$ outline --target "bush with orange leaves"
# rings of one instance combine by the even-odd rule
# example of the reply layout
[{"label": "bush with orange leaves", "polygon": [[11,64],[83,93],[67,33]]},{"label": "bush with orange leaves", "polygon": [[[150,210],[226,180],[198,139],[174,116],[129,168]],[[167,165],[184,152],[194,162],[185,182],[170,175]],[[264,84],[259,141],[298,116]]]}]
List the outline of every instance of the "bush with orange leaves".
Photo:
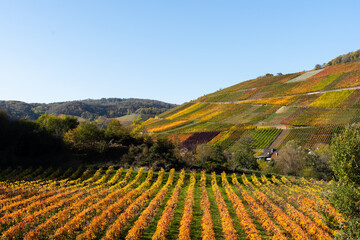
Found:
[{"label": "bush with orange leaves", "polygon": [[[109,180],[109,184],[115,184],[113,185],[109,188],[110,190],[117,189],[122,187],[126,184],[127,184],[131,177],[132,171],[133,173],[133,169],[131,166],[127,171],[125,175],[124,179],[123,179],[120,181],[119,181],[112,183],[114,179],[118,173],[120,171],[117,171],[117,172],[112,179]],[[121,175],[121,172],[120,173]]]},{"label": "bush with orange leaves", "polygon": [[23,238],[27,231],[27,229],[31,228],[39,224],[40,221],[47,216],[52,214],[56,210],[65,206],[68,206],[72,203],[77,199],[82,198],[85,194],[83,191],[74,195],[70,194],[57,198],[57,201],[37,211],[22,218],[20,222],[14,225],[5,231],[3,233],[0,238],[6,240],[14,239]]},{"label": "bush with orange leaves", "polygon": [[256,189],[253,189],[253,194],[254,196],[267,210],[277,222],[280,225],[295,239],[301,240],[302,239],[310,239],[309,235],[297,224],[293,221],[290,218],[287,214],[283,212],[284,211],[274,204],[267,198],[265,194],[261,192]]},{"label": "bush with orange leaves", "polygon": [[[115,221],[109,228],[106,232],[104,239],[114,239],[119,238],[119,235],[123,232],[124,228],[128,225],[129,221],[135,217],[143,209],[154,193],[155,193],[162,183],[164,174],[164,169],[160,169],[159,176],[157,180],[151,187],[151,188],[142,193],[140,197],[139,197],[122,213],[120,215]],[[97,235],[93,228],[89,227],[88,232],[83,233],[83,239],[95,239]],[[107,224],[102,224],[105,225]]]},{"label": "bush with orange leaves", "polygon": [[303,205],[310,209],[316,210],[320,209],[326,214],[330,217],[336,222],[341,225],[345,223],[346,220],[344,218],[327,200],[322,198],[318,196],[319,189],[309,186],[309,182],[305,179],[301,177],[299,184],[286,185],[281,182],[273,176],[272,181],[280,186],[284,190],[288,192],[288,194],[294,197],[297,196],[299,202]]},{"label": "bush with orange leaves", "polygon": [[[264,193],[279,206],[282,206],[285,212],[291,219],[299,224],[302,228],[306,230],[309,235],[313,235],[314,238],[319,240],[324,239],[332,239],[332,237],[326,232],[322,229],[314,222],[307,216],[302,213],[290,204],[267,187],[263,186],[253,174],[252,176],[252,180],[259,189]],[[286,183],[290,184],[290,181],[283,177],[282,177]]]},{"label": "bush with orange leaves", "polygon": [[[275,180],[276,179],[274,176],[273,182],[276,182],[280,185],[276,186],[269,182],[268,186],[272,189],[277,189],[283,193],[283,195],[286,199],[286,201],[298,207],[298,209],[304,213],[308,216],[320,227],[324,230],[332,235],[334,235],[335,232],[328,227],[325,222],[322,215],[318,211],[318,207],[322,208],[320,204],[325,202],[323,200],[312,194],[303,190],[295,184],[285,184]],[[345,220],[330,206],[332,210],[334,221],[342,224]],[[326,209],[322,209],[327,213]]]},{"label": "bush with orange leaves", "polygon": [[234,228],[232,220],[229,213],[225,202],[220,191],[216,181],[216,176],[215,172],[212,172],[212,179],[211,184],[212,182],[212,188],[215,196],[215,200],[220,214],[222,226],[222,230],[224,234],[225,239],[229,240],[233,239],[237,239],[237,234],[235,228]]},{"label": "bush with orange leaves", "polygon": [[[40,194],[41,195],[36,195],[26,199],[21,198],[19,199],[16,198],[12,200],[16,200],[18,201],[14,201],[4,202],[4,206],[0,209],[0,213],[2,216],[0,219],[0,226],[4,224],[8,224],[15,219],[19,219],[17,218],[21,217],[26,209],[26,212],[30,212],[37,208],[40,203],[43,203],[44,198],[50,197],[59,191],[53,190]],[[63,192],[64,189],[59,190]]]},{"label": "bush with orange leaves", "polygon": [[45,239],[49,236],[53,235],[57,228],[59,228],[65,224],[71,218],[79,213],[85,208],[86,208],[90,205],[94,204],[104,198],[109,192],[106,188],[98,192],[96,188],[96,192],[90,192],[90,195],[83,199],[73,202],[69,207],[65,208],[54,215],[49,219],[35,228],[31,230],[25,235],[24,240],[32,240]]},{"label": "bush with orange leaves", "polygon": [[[114,220],[117,215],[133,202],[136,197],[147,188],[148,188],[151,182],[153,175],[153,169],[151,168],[149,172],[145,181],[139,186],[135,189],[132,190],[119,199],[113,204],[108,206],[101,214],[93,218],[90,224],[84,228],[85,232],[77,236],[77,240],[88,239],[96,239],[105,228]],[[163,169],[162,172],[163,175]]]},{"label": "bush with orange leaves", "polygon": [[157,194],[151,201],[148,206],[141,214],[137,221],[135,222],[133,226],[129,231],[126,237],[126,240],[134,240],[141,239],[141,236],[146,228],[148,227],[155,215],[161,207],[162,203],[164,200],[168,191],[173,183],[174,175],[175,170],[173,168],[170,172],[169,177],[167,182]]},{"label": "bush with orange leaves", "polygon": [[180,193],[184,182],[185,175],[185,171],[183,169],[180,174],[180,177],[174,189],[170,198],[167,203],[162,215],[159,221],[158,221],[156,230],[152,238],[152,240],[165,240],[166,238],[167,231],[171,223],[179,198]]},{"label": "bush with orange leaves", "polygon": [[190,236],[191,224],[193,217],[194,194],[194,189],[196,180],[195,177],[195,172],[192,172],[191,175],[190,179],[190,183],[185,201],[184,212],[180,223],[179,234],[179,240],[191,240]]},{"label": "bush with orange leaves", "polygon": [[249,239],[260,240],[261,238],[259,234],[260,234],[252,220],[250,215],[248,213],[241,200],[235,193],[232,189],[226,177],[226,175],[224,171],[221,175],[222,179],[222,183],[228,196],[232,203],[233,207],[242,227],[247,235],[246,238]]},{"label": "bush with orange leaves", "polygon": [[[246,192],[238,181],[236,176],[234,173],[232,176],[232,181],[233,183],[237,188],[240,192],[242,196],[247,203],[250,208],[251,212],[255,215],[258,220],[263,228],[264,228],[267,234],[271,235],[273,239],[285,240],[287,239],[283,233],[283,231],[272,221],[268,215],[261,206],[257,203],[255,199]],[[247,184],[250,184],[246,178],[244,174],[243,177],[243,182],[245,179]]]},{"label": "bush with orange leaves", "polygon": [[115,191],[109,195],[105,198],[95,204],[88,207],[78,214],[63,226],[57,229],[55,233],[51,238],[57,240],[68,239],[72,238],[76,235],[76,231],[83,228],[86,223],[92,219],[94,215],[106,209],[110,205],[130,191],[131,187],[139,182],[143,172],[141,168],[134,180],[124,187]]},{"label": "bush with orange leaves", "polygon": [[123,172],[123,168],[122,167],[118,169],[115,173],[107,182],[108,185],[112,185],[118,182]]},{"label": "bush with orange leaves", "polygon": [[95,184],[99,184],[97,185],[107,182],[109,180],[114,169],[114,166],[110,166],[106,171],[105,174],[104,174],[100,177],[99,178],[95,183]]},{"label": "bush with orange leaves", "polygon": [[203,214],[202,219],[202,239],[205,240],[215,240],[215,236],[213,228],[213,224],[211,215],[210,206],[210,202],[207,194],[206,187],[206,178],[205,171],[203,171],[201,175],[200,185],[201,187],[201,202],[200,206],[202,210]]},{"label": "bush with orange leaves", "polygon": [[[26,200],[22,201],[18,204],[17,204],[15,208],[10,208],[14,211],[8,212],[6,211],[4,215],[0,218],[0,225],[1,229],[5,229],[17,223],[22,219],[32,214],[32,213],[51,205],[66,197],[66,196],[70,196],[75,193],[79,191],[79,189],[75,189],[64,191],[65,189],[61,188],[61,189],[58,193],[54,194],[54,192],[52,192],[53,196],[45,194],[41,196],[43,197],[36,200],[34,199],[36,198],[32,198],[31,204],[25,207],[20,203],[23,202],[29,203]],[[47,198],[44,197],[46,196]]]}]

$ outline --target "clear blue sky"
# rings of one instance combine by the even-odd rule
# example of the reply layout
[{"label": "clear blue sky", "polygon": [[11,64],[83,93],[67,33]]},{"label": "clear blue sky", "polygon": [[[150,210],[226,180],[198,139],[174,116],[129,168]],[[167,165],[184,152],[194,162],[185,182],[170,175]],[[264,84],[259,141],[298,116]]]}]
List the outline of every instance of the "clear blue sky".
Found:
[{"label": "clear blue sky", "polygon": [[19,100],[29,102],[52,102],[94,98],[113,97],[126,98],[130,97],[155,99],[178,104],[195,99],[203,95],[267,73],[289,73],[312,69],[316,63],[324,63],[341,54],[360,49],[360,1],[331,1],[279,1],[275,0],[251,1],[213,1],[209,0],[169,1],[139,1],[42,0],[13,0],[0,2],[0,100]]}]

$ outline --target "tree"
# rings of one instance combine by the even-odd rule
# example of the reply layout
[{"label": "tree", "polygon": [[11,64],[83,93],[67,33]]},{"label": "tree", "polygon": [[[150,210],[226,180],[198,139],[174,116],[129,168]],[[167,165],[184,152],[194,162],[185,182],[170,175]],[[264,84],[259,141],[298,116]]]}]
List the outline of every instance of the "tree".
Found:
[{"label": "tree", "polygon": [[279,151],[279,155],[276,159],[276,163],[275,167],[277,172],[281,174],[288,175],[292,175],[299,176],[303,168],[304,164],[303,158],[304,158],[305,153],[304,149],[296,142],[294,141],[290,141]]},{"label": "tree", "polygon": [[132,129],[131,134],[136,137],[138,137],[140,133],[141,134],[144,130],[144,127],[141,121],[142,120],[139,116],[137,119],[133,120],[132,125]]},{"label": "tree", "polygon": [[206,168],[212,171],[217,171],[215,170],[221,171],[227,167],[227,159],[220,145],[213,145],[210,157],[211,161],[206,163]]},{"label": "tree", "polygon": [[7,121],[11,118],[10,117],[7,113],[6,111],[2,110],[0,110],[0,121]]},{"label": "tree", "polygon": [[114,120],[110,122],[106,128],[105,132],[105,136],[109,139],[118,139],[122,138],[122,136],[126,134],[126,129],[122,126],[120,122],[116,120]]},{"label": "tree", "polygon": [[253,142],[253,138],[250,136],[244,136],[239,139],[238,143],[239,143],[238,149],[231,158],[229,163],[230,167],[230,169],[234,170],[239,169],[251,169],[255,170],[259,168],[258,161],[254,158],[252,148]]},{"label": "tree", "polygon": [[211,153],[212,150],[210,145],[204,144],[199,144],[201,145],[197,145],[195,153],[195,158],[197,162],[197,166],[201,167],[201,168],[205,169],[206,162],[211,161],[210,157]]},{"label": "tree", "polygon": [[167,138],[158,138],[155,144],[154,144],[150,147],[147,155],[145,158],[145,164],[149,166],[153,166],[154,168],[158,168],[162,167],[166,169],[169,169],[174,167],[178,167],[179,163],[179,161],[178,157],[176,153],[176,148],[174,144],[170,141],[167,140]]},{"label": "tree", "polygon": [[333,173],[331,169],[330,170],[329,161],[331,160],[332,156],[332,151],[329,145],[324,144],[321,144],[317,145],[314,151],[311,151],[306,154],[304,160],[304,168],[302,171],[302,175],[305,177],[312,177],[318,179],[331,180]]},{"label": "tree", "polygon": [[2,110],[0,110],[0,133],[2,133],[2,131],[6,129],[10,121],[10,118],[6,111]]},{"label": "tree", "polygon": [[55,136],[61,138],[65,135],[66,132],[77,127],[79,123],[77,119],[78,118],[65,116],[63,117],[58,117],[54,115],[42,114],[36,121],[40,126],[41,127],[45,129],[50,133]]},{"label": "tree", "polygon": [[320,64],[316,64],[314,68],[314,70],[318,70],[322,69],[322,66]]},{"label": "tree", "polygon": [[357,218],[357,224],[359,228],[360,216],[360,187],[359,189],[360,181],[360,130],[354,126],[347,126],[342,133],[337,135],[333,138],[331,147],[333,151],[333,157],[330,162],[330,166],[333,171],[335,176],[339,181],[337,185],[335,185],[331,198],[334,203],[340,211],[355,219]]},{"label": "tree", "polygon": [[333,157],[330,163],[330,167],[334,172],[336,179],[346,184],[354,183],[358,185],[360,184],[360,130],[354,126],[347,126],[341,134],[334,136],[332,143]]},{"label": "tree", "polygon": [[275,160],[273,159],[272,158],[269,162],[263,159],[262,159],[258,161],[259,169],[262,172],[267,173],[271,173],[275,172]]},{"label": "tree", "polygon": [[130,145],[127,153],[123,155],[121,159],[124,164],[132,165],[136,166],[140,166],[144,165],[148,166],[150,165],[150,161],[149,163],[148,158],[149,148],[147,144],[143,144],[139,145]]},{"label": "tree", "polygon": [[9,165],[43,165],[58,164],[68,158],[68,152],[61,138],[55,137],[43,128],[42,128],[34,121],[10,119],[6,112],[0,110],[0,164]]},{"label": "tree", "polygon": [[217,145],[212,145],[202,144],[197,146],[196,151],[195,157],[200,167],[209,171],[221,171],[225,169],[227,165],[227,159],[223,152],[221,146]]},{"label": "tree", "polygon": [[344,213],[354,219],[358,218],[359,224],[360,222],[360,191],[357,185],[353,184],[344,184],[343,182],[339,182],[338,184],[333,187],[332,195],[330,197],[331,201],[335,204],[336,208],[341,212]]},{"label": "tree", "polygon": [[82,122],[77,128],[69,130],[64,137],[64,141],[71,146],[76,149],[83,152],[105,152],[107,144],[105,138],[104,130],[100,129],[94,122]]},{"label": "tree", "polygon": [[105,137],[108,142],[113,143],[127,145],[127,146],[135,142],[135,139],[131,137],[129,132],[126,128],[122,126],[120,122],[116,120],[112,120],[108,125],[105,130]]}]

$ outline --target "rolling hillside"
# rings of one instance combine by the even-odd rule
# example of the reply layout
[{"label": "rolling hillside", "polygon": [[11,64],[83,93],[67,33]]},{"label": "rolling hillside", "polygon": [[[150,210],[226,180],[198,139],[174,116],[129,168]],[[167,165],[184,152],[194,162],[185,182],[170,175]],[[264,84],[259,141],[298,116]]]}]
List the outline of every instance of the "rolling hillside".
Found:
[{"label": "rolling hillside", "polygon": [[150,117],[163,112],[172,108],[176,105],[154,100],[142,99],[136,99],[132,98],[128,99],[114,98],[104,98],[96,100],[92,99],[44,104],[38,103],[27,103],[19,101],[0,101],[0,110],[4,110],[13,118],[21,118],[23,117],[27,119],[33,120],[37,119],[40,115],[45,113],[57,115],[68,115],[91,120],[97,119],[98,117],[113,118],[117,118],[129,115],[133,115]]},{"label": "rolling hillside", "polygon": [[[144,123],[148,132],[154,134],[168,135],[172,139],[176,139],[180,142],[185,142],[195,134],[202,142],[207,142],[219,144],[225,149],[236,150],[237,141],[241,135],[250,135],[254,137],[254,149],[262,149],[270,146],[278,148],[293,139],[299,140],[304,147],[311,148],[320,143],[330,143],[332,136],[336,133],[341,131],[344,125],[360,122],[360,63],[356,54],[351,53],[335,58],[325,67],[321,69],[282,75],[261,77],[243,82],[216,92],[206,95],[161,114],[156,118],[150,119]],[[287,129],[285,134],[281,134],[284,129]],[[215,134],[207,134],[211,131]]]}]

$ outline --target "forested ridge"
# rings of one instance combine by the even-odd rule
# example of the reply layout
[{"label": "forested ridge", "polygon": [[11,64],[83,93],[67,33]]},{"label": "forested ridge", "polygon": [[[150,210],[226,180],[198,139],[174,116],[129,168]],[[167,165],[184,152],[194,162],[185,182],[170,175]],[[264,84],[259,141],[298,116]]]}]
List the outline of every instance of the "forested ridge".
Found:
[{"label": "forested ridge", "polygon": [[130,98],[103,98],[98,100],[92,99],[80,100],[64,102],[58,102],[46,104],[44,103],[28,103],[20,101],[0,101],[0,110],[4,110],[9,114],[11,118],[17,119],[24,118],[31,120],[35,120],[44,113],[55,115],[67,115],[84,118],[84,119],[93,120],[99,117],[113,118],[120,117],[131,114],[137,114],[144,115],[151,117],[166,111],[176,106],[177,105],[154,100]]}]

